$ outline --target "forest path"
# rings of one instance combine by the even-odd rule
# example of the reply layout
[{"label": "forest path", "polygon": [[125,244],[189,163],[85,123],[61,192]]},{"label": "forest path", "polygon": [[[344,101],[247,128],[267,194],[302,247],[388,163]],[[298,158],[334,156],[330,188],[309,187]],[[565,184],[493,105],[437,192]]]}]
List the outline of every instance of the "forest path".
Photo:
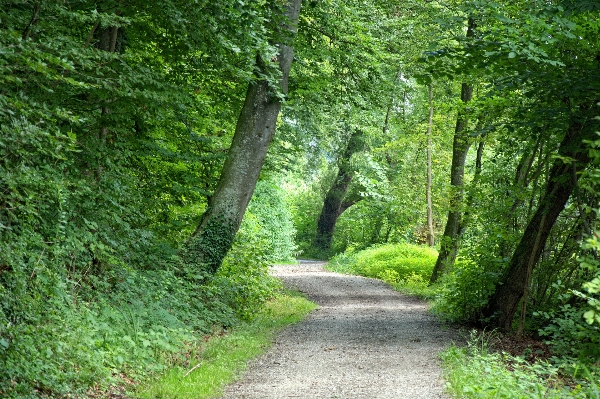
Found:
[{"label": "forest path", "polygon": [[273,266],[273,274],[283,280],[286,286],[299,290],[320,306],[304,320],[282,331],[271,349],[252,363],[240,380],[227,387],[223,399],[252,398],[268,399],[299,398],[359,398],[363,399],[386,398],[404,399],[415,398],[447,398],[439,364],[438,353],[458,337],[455,330],[443,327],[432,315],[428,314],[426,304],[418,299],[400,294],[381,281],[328,272],[323,269],[324,262],[300,263],[300,265]]}]

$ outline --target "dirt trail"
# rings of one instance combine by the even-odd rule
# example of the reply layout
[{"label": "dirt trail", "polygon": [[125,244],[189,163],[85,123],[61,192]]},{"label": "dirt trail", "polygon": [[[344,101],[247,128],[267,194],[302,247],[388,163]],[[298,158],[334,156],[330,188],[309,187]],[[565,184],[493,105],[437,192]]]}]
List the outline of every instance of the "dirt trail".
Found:
[{"label": "dirt trail", "polygon": [[287,286],[300,290],[319,305],[319,309],[313,312],[306,320],[283,331],[269,351],[252,363],[242,379],[228,387],[223,398],[229,399],[240,398],[272,399],[295,398],[359,398],[363,399],[386,398],[449,398],[444,393],[437,353],[458,337],[454,330],[445,328],[426,312],[426,305],[419,300],[400,294],[378,280],[327,272],[322,268],[323,264],[314,262],[290,266],[275,266],[272,273],[282,279]]}]

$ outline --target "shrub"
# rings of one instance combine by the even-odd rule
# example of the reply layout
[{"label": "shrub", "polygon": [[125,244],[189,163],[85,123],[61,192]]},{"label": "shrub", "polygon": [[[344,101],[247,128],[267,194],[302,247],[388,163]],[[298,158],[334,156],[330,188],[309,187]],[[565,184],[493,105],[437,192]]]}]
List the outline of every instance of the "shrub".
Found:
[{"label": "shrub", "polygon": [[401,291],[427,298],[433,296],[433,290],[428,287],[428,281],[437,257],[437,251],[432,248],[403,243],[401,244],[390,244],[372,247],[363,251],[355,252],[351,250],[335,256],[330,262],[329,267],[337,272],[358,274],[367,277],[378,278],[392,285],[397,289]]},{"label": "shrub", "polygon": [[389,245],[376,246],[357,253],[354,269],[364,276],[371,277],[379,277],[380,274],[389,271],[397,272],[397,279],[404,279],[412,275],[416,275],[420,276],[424,279],[428,279],[431,274],[438,253],[433,249],[410,244],[387,244]]},{"label": "shrub", "polygon": [[441,280],[436,298],[433,304],[433,311],[443,318],[450,321],[473,322],[478,321],[481,316],[481,310],[488,300],[495,288],[495,284],[499,277],[497,272],[491,271],[481,264],[471,260],[459,258],[455,263],[451,273],[444,275]]},{"label": "shrub", "polygon": [[[600,262],[592,252],[580,258],[581,268],[597,274],[588,282],[584,283],[582,287],[584,292],[573,290],[561,296],[563,304],[558,310],[542,311],[535,313],[539,317],[545,319],[548,324],[539,331],[540,336],[548,338],[548,342],[557,354],[568,357],[575,357],[584,364],[590,364],[600,357],[600,299],[598,295],[600,291]],[[586,240],[582,245],[583,250],[600,250],[600,240],[594,235]]]}]

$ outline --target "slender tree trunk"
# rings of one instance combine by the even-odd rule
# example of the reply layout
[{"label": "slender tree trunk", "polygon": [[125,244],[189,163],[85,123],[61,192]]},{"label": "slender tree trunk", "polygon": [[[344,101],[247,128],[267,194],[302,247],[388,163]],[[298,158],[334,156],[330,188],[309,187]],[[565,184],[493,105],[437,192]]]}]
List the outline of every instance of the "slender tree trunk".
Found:
[{"label": "slender tree trunk", "polygon": [[433,87],[431,83],[429,86],[429,116],[427,132],[427,182],[426,191],[427,213],[427,224],[428,228],[427,241],[428,246],[432,247],[435,245],[435,241],[433,224],[432,201],[432,135],[433,115],[434,111],[433,104]]},{"label": "slender tree trunk", "polygon": [[391,113],[393,106],[393,102],[394,98],[392,97],[388,105],[384,122],[383,131],[383,133],[384,135],[388,133],[389,129],[389,121],[391,114]]},{"label": "slender tree trunk", "polygon": [[41,7],[41,4],[36,2],[33,7],[32,16],[27,26],[24,30],[22,34],[22,39],[23,41],[27,40],[30,36],[33,29],[33,28],[39,20],[39,15]]},{"label": "slender tree trunk", "polygon": [[[539,151],[538,166],[536,171],[534,171],[533,176],[542,172],[543,164],[541,134],[536,141],[533,149],[529,152],[524,153],[519,161],[516,171],[515,178],[513,182],[513,189],[517,192],[513,194],[513,203],[506,213],[501,218],[501,223],[505,224],[506,231],[514,233],[520,230],[518,215],[518,210],[523,204],[525,200],[521,194],[520,196],[520,191],[525,189],[530,185],[531,179],[531,170],[534,162]],[[507,239],[502,239],[499,244],[499,253],[501,257],[506,258],[510,257],[513,249],[510,244],[511,240]],[[532,195],[532,201],[534,196],[536,195]]]},{"label": "slender tree trunk", "polygon": [[339,217],[345,210],[356,202],[358,198],[351,200],[346,199],[346,195],[352,179],[354,171],[350,164],[350,159],[353,154],[361,149],[362,145],[362,131],[356,130],[352,135],[341,157],[338,172],[334,183],[328,191],[325,198],[324,203],[318,222],[314,245],[318,249],[322,251],[329,251],[331,248],[335,226]]},{"label": "slender tree trunk", "polygon": [[[111,53],[123,53],[125,49],[123,42],[124,30],[116,26],[99,29],[94,29],[92,37],[95,33],[96,39],[95,47],[103,51]],[[98,143],[96,145],[104,148],[110,140],[110,123],[109,116],[112,112],[110,106],[111,100],[107,99],[102,102],[99,120],[100,128],[97,134]],[[96,172],[98,178],[102,173],[102,166],[99,166]],[[109,81],[106,85],[110,86]],[[121,14],[118,11],[116,15]]]},{"label": "slender tree trunk", "polygon": [[[451,167],[451,192],[450,209],[448,215],[447,221],[441,242],[440,251],[430,279],[430,284],[435,283],[439,277],[452,267],[455,261],[457,255],[459,234],[461,223],[464,192],[463,184],[465,163],[468,151],[471,145],[467,131],[468,119],[466,110],[462,110],[458,113],[453,143],[453,153]],[[461,89],[461,100],[465,105],[472,100],[473,92],[473,85],[463,83]],[[474,37],[475,23],[473,19],[469,17],[467,32],[467,37]]]},{"label": "slender tree trunk", "polygon": [[[195,232],[185,245],[182,256],[186,263],[196,265],[212,274],[217,271],[231,246],[257,182],[267,151],[275,132],[276,123],[281,107],[281,103],[270,83],[265,80],[259,80],[249,84],[244,104],[237,122],[235,133],[216,189],[209,201],[209,206]],[[289,43],[279,43],[278,65],[282,75],[279,83],[281,92],[287,94],[289,74],[293,57],[293,50]],[[286,18],[286,24],[283,29],[295,34],[302,0],[288,0],[282,10]],[[259,59],[258,66],[267,75],[267,60]]]},{"label": "slender tree trunk", "polygon": [[372,234],[371,233],[371,237],[369,241],[369,245],[373,245],[379,243],[381,239],[381,232],[385,219],[385,215],[381,212],[375,221]]},{"label": "slender tree trunk", "polygon": [[[394,103],[394,95],[390,96],[390,97],[388,105],[384,122],[383,131],[384,135],[388,133],[389,129],[389,122],[391,115]],[[394,85],[402,76],[402,70],[399,70],[394,80]]]},{"label": "slender tree trunk", "polygon": [[574,188],[572,177],[574,165],[570,162],[565,162],[563,157],[568,157],[574,160],[576,167],[580,170],[588,164],[590,160],[584,140],[593,139],[593,129],[585,128],[578,122],[573,122],[563,140],[559,149],[560,158],[555,159],[551,168],[548,182],[537,209],[527,226],[520,241],[512,255],[508,268],[484,310],[484,316],[489,320],[488,324],[509,333],[512,329],[512,321],[519,303],[527,291],[531,274],[541,255],[551,230],[569,198]]},{"label": "slender tree trunk", "polygon": [[[447,221],[441,242],[441,248],[430,280],[430,284],[435,283],[439,277],[452,267],[456,258],[458,247],[458,235],[460,227],[462,214],[462,206],[464,194],[463,182],[464,178],[464,170],[467,154],[471,144],[466,128],[468,123],[468,119],[464,112],[459,112],[457,119],[453,144],[453,154],[451,166],[451,186],[452,194]],[[462,83],[461,99],[465,104],[472,100],[473,86],[465,83]]]}]

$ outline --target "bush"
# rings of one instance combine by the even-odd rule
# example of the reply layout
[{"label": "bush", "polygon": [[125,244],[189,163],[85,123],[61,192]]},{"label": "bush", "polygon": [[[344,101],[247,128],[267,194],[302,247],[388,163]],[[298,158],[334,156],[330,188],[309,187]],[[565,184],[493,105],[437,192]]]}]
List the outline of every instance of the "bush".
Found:
[{"label": "bush", "polygon": [[268,266],[273,257],[269,252],[273,245],[269,240],[270,236],[265,237],[264,230],[258,219],[252,213],[246,213],[242,225],[235,238],[233,247],[226,256],[221,267],[211,284],[221,295],[226,301],[227,305],[233,309],[239,317],[245,320],[251,319],[258,309],[269,299],[273,297],[276,289],[280,287],[280,282],[268,275]]},{"label": "bush", "polygon": [[494,291],[497,282],[499,278],[499,273],[487,270],[482,264],[470,260],[458,258],[451,272],[443,276],[439,285],[439,289],[433,304],[433,310],[436,314],[449,321],[472,322],[478,321],[481,317],[481,310],[487,302],[490,296]]},{"label": "bush", "polygon": [[338,255],[331,259],[329,267],[337,272],[358,274],[367,277],[378,278],[392,285],[399,290],[425,297],[430,297],[433,292],[428,286],[428,282],[437,258],[437,251],[432,248],[403,243],[401,244],[390,244],[372,247],[355,253],[351,250]]},{"label": "bush", "polygon": [[353,269],[363,276],[378,278],[379,276],[391,271],[397,273],[397,279],[404,279],[412,275],[417,275],[427,280],[431,274],[438,253],[433,249],[410,244],[387,244],[389,245],[376,246],[359,252],[356,256]]}]

